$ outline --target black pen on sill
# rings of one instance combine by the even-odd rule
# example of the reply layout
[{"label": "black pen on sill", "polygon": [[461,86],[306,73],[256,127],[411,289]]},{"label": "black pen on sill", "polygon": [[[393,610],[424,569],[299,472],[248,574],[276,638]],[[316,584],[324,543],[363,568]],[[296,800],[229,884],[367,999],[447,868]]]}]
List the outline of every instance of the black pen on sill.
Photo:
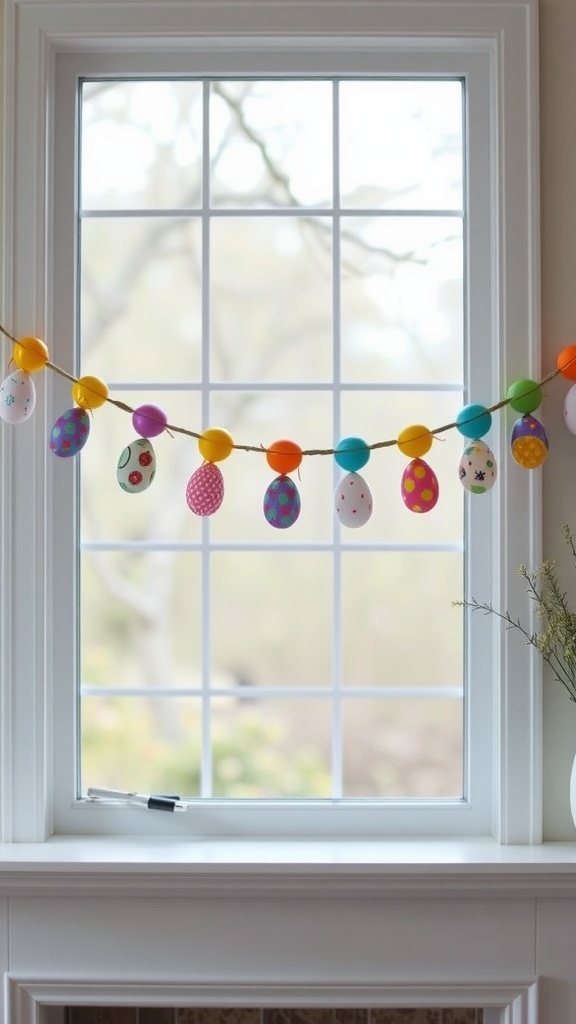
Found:
[{"label": "black pen on sill", "polygon": [[177,796],[142,794],[117,790],[93,787],[87,789],[87,795],[90,800],[106,800],[152,810],[158,810],[168,812],[183,812],[187,810],[187,804]]}]

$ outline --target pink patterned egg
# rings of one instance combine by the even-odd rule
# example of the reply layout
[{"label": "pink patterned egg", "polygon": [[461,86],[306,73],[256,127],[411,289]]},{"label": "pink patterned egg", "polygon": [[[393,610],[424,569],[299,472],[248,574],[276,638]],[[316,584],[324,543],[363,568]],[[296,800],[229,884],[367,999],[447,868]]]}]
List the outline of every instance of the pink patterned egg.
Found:
[{"label": "pink patterned egg", "polygon": [[422,513],[430,511],[436,504],[439,494],[439,486],[437,478],[433,470],[424,460],[418,458],[411,461],[404,471],[401,483],[401,490],[403,501],[409,510],[416,513]]},{"label": "pink patterned egg", "polygon": [[210,516],[216,512],[222,503],[224,495],[224,483],[222,473],[216,464],[208,462],[200,466],[192,475],[187,485],[186,492],[186,500],[189,508],[195,514],[202,517]]}]

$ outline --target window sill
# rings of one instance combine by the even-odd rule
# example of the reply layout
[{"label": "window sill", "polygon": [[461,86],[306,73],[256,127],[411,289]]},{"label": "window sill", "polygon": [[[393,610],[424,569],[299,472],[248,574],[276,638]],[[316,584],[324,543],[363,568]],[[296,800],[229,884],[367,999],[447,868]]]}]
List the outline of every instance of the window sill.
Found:
[{"label": "window sill", "polygon": [[172,838],[90,838],[61,836],[39,844],[0,844],[0,895],[93,895],[239,897],[302,897],[473,896],[576,896],[576,843],[502,846],[490,839],[334,841],[184,841]]}]

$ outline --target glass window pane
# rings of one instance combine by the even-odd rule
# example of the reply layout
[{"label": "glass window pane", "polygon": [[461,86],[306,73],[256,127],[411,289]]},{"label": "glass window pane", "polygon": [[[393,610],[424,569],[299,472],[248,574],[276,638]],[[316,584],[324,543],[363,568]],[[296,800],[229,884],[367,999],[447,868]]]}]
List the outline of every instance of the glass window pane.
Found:
[{"label": "glass window pane", "polygon": [[462,84],[456,80],[398,80],[342,82],[340,89],[340,141],[341,203],[343,207],[397,209],[461,209],[463,192],[462,131]]},{"label": "glass window pane", "polygon": [[372,378],[389,381],[426,381],[461,380],[463,368],[463,250],[461,218],[430,218],[422,217],[342,218],[342,372],[345,380],[354,381]]},{"label": "glass window pane", "polygon": [[199,792],[201,748],[200,707],[197,698],[149,697],[85,696],[82,702],[82,777],[84,787],[101,787],[133,792],[196,796]]},{"label": "glass window pane", "polygon": [[[431,797],[462,794],[463,617],[451,604],[462,592],[464,492],[457,474],[463,440],[455,430],[436,440],[426,458],[442,496],[425,516],[408,511],[400,486],[409,462],[394,442],[402,428],[417,422],[432,430],[453,421],[462,403],[464,370],[464,236],[460,81],[245,80],[106,83],[85,86],[83,165],[91,159],[96,143],[124,125],[136,162],[131,185],[122,170],[113,182],[114,156],[82,170],[85,207],[81,216],[81,370],[110,382],[112,400],[93,417],[90,440],[82,455],[82,783],[236,799]],[[331,450],[346,435],[376,446],[361,473],[371,493],[372,516],[361,530],[340,525],[336,516],[343,473]],[[117,476],[138,440],[129,412],[150,402],[162,406],[171,427],[151,441],[156,470],[150,488],[130,494]],[[223,479],[223,501],[213,515],[196,515],[186,503],[187,486],[210,470],[194,436],[209,426],[227,429],[238,448],[209,471]],[[271,502],[279,472],[268,465],[265,449],[284,437],[311,451],[279,486],[299,496],[299,510]],[[108,743],[118,743],[136,760],[151,751],[157,767],[127,774],[121,750],[104,770]],[[382,130],[367,137],[368,108]]]},{"label": "glass window pane", "polygon": [[126,687],[145,690],[196,689],[201,686],[201,562],[198,553],[125,548],[119,551],[85,550],[81,559],[82,596],[81,601],[82,628],[81,633],[81,681],[83,686],[110,688]]},{"label": "glass window pane", "polygon": [[289,689],[331,686],[332,682],[331,597],[332,573],[331,559],[326,552],[299,552],[284,548],[278,551],[214,553],[211,560],[212,568],[211,620],[212,628],[212,669],[218,673],[227,672],[248,686]]},{"label": "glass window pane", "polygon": [[83,83],[82,98],[81,206],[86,210],[115,209],[171,209],[198,208],[201,202],[202,132],[202,83],[194,80],[166,81],[99,81]]},{"label": "glass window pane", "polygon": [[332,198],[332,85],[328,81],[244,81],[212,82],[210,110],[211,170],[211,202],[216,207],[268,208],[300,206],[317,207],[328,205]]},{"label": "glass window pane", "polygon": [[225,217],[214,219],[211,228],[212,273],[211,370],[214,380],[265,381],[305,380],[314,381],[330,379],[332,367],[332,287],[331,283],[332,233],[330,221],[320,218],[271,218],[267,217],[235,219]]},{"label": "glass window pane", "polygon": [[370,700],[347,699],[343,706],[344,738],[344,794],[349,797],[400,799],[462,798],[463,790],[462,767],[462,701],[458,699],[411,699]]},{"label": "glass window pane", "polygon": [[83,372],[95,374],[109,381],[138,381],[197,380],[201,371],[200,226],[196,219],[153,218],[84,219],[82,224],[81,341]]},{"label": "glass window pane", "polygon": [[463,686],[463,658],[460,610],[451,605],[462,588],[462,561],[459,553],[431,551],[355,552],[344,553],[342,571],[343,578],[342,629],[344,659],[343,682],[346,687],[433,688],[451,687],[461,691]]},{"label": "glass window pane", "polygon": [[331,709],[329,700],[258,700],[235,701],[231,698],[225,701],[213,701],[213,761],[214,793],[215,797],[243,799],[285,799],[328,798],[331,792],[330,763],[330,733]]}]

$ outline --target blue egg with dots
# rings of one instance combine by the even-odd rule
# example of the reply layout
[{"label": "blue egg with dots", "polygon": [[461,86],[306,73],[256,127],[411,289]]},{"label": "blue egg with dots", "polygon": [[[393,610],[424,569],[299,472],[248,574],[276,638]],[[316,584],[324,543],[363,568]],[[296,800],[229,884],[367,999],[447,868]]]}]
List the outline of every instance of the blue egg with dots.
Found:
[{"label": "blue egg with dots", "polygon": [[356,472],[364,466],[368,461],[370,457],[370,449],[367,443],[363,439],[356,437],[347,437],[340,440],[336,446],[334,456],[336,463],[347,472]]},{"label": "blue egg with dots", "polygon": [[487,408],[480,404],[471,404],[463,407],[458,414],[456,418],[456,424],[457,428],[462,435],[468,438],[475,439],[479,438],[486,434],[490,429],[492,424],[492,418],[491,414]]}]

